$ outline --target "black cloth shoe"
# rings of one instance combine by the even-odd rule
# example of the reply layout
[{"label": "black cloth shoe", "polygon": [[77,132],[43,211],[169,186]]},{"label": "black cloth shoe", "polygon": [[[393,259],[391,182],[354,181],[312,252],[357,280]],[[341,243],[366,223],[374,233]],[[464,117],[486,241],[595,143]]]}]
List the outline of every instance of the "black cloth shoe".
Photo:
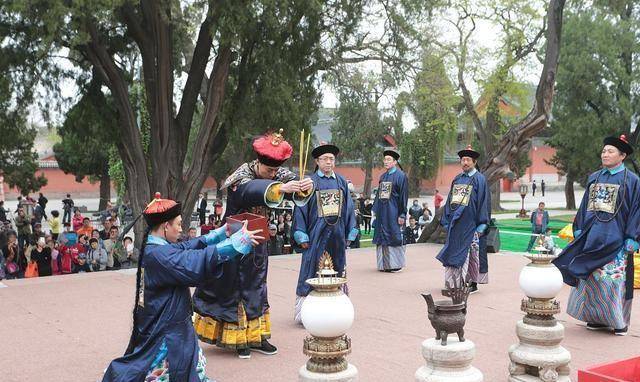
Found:
[{"label": "black cloth shoe", "polygon": [[589,330],[597,331],[602,330],[609,330],[611,329],[607,326],[603,324],[593,323],[587,323],[586,328]]},{"label": "black cloth shoe", "polygon": [[260,347],[251,347],[251,351],[255,351],[266,355],[273,355],[277,354],[277,348],[266,340],[262,340],[261,345]]},{"label": "black cloth shoe", "polygon": [[470,282],[469,285],[469,294],[473,294],[479,292],[478,287],[476,282]]},{"label": "black cloth shoe", "polygon": [[237,349],[237,353],[239,358],[243,359],[247,359],[251,358],[251,353],[250,349],[246,348],[242,349]]},{"label": "black cloth shoe", "polygon": [[624,327],[626,328],[618,329],[614,329],[614,335],[621,336],[626,336],[628,332],[628,327]]}]

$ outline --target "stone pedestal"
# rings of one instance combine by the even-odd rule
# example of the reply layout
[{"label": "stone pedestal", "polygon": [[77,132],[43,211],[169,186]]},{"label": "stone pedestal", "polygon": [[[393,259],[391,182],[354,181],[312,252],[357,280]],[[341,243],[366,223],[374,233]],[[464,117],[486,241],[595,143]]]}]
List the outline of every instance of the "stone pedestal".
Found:
[{"label": "stone pedestal", "polygon": [[554,320],[552,326],[541,326],[528,324],[521,320],[516,325],[516,333],[519,339],[519,344],[512,345],[509,351],[510,363],[509,370],[509,382],[570,382],[569,373],[570,375],[569,365],[571,358],[570,353],[560,345],[564,335],[564,326]]},{"label": "stone pedestal", "polygon": [[483,382],[483,375],[479,370],[471,366],[475,353],[475,344],[468,339],[463,342],[459,342],[458,338],[454,336],[449,338],[446,346],[442,346],[440,341],[433,338],[423,341],[422,346],[422,354],[427,364],[418,369],[415,374],[415,378],[417,382]]},{"label": "stone pedestal", "polygon": [[347,369],[339,372],[333,373],[322,373],[312,372],[306,369],[306,365],[302,366],[299,370],[299,382],[352,382],[357,380],[358,371],[356,367],[349,363]]}]

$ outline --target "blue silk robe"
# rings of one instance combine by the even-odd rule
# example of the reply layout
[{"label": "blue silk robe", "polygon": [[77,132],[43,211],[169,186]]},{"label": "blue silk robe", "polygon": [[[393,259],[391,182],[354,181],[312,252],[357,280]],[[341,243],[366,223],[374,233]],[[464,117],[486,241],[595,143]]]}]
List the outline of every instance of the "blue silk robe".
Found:
[{"label": "blue silk robe", "polygon": [[208,246],[204,236],[185,242],[170,244],[162,239],[153,238],[155,243],[162,242],[167,244],[153,244],[151,240],[146,245],[142,265],[144,272],[143,294],[138,309],[138,322],[139,334],[138,343],[133,352],[112,361],[104,375],[103,382],[139,382],[144,380],[163,342],[165,341],[168,351],[167,357],[172,381],[201,382],[195,369],[198,362],[199,348],[192,322],[191,296],[189,287],[198,286],[210,280],[220,277],[222,269],[221,264],[228,260],[227,256],[219,255],[215,246]]},{"label": "blue silk robe", "polygon": [[[268,246],[266,242],[255,247],[251,253],[245,256],[237,258],[223,265],[223,276],[203,287],[197,288],[194,294],[194,310],[200,315],[227,322],[238,322],[238,304],[243,301],[247,319],[251,320],[262,316],[269,308],[267,292]],[[224,219],[230,216],[246,212],[251,212],[259,215],[268,216],[268,209],[278,206],[281,201],[271,202],[267,200],[267,191],[271,185],[288,182],[298,178],[292,172],[283,168],[279,168],[273,180],[257,179],[256,160],[242,166],[226,180],[224,186],[228,192],[226,209]],[[292,198],[291,194],[285,194],[284,198]],[[268,231],[262,235],[268,238]],[[301,204],[307,201],[301,200]]]},{"label": "blue silk robe", "polygon": [[[445,266],[459,268],[463,266],[465,262],[476,231],[484,231],[489,222],[490,192],[484,175],[474,169],[470,174],[462,173],[454,178],[440,223],[448,232],[446,243],[437,256],[438,260]],[[486,268],[486,260],[483,268]]]},{"label": "blue silk robe", "polygon": [[[318,262],[325,250],[331,255],[335,270],[341,274],[346,266],[346,253],[347,241],[353,241],[357,237],[358,231],[356,224],[354,204],[349,192],[347,181],[341,176],[334,173],[332,177],[327,177],[320,172],[316,172],[311,177],[315,186],[315,193],[305,206],[295,208],[292,229],[293,234],[296,244],[309,243],[309,248],[303,251],[301,264],[296,292],[297,296],[307,296],[312,288],[304,282],[316,276]],[[340,216],[321,216],[318,204],[319,193],[324,190],[338,190],[342,199],[340,211]]]},{"label": "blue silk robe", "polygon": [[403,228],[398,223],[398,217],[406,218],[408,199],[408,179],[404,172],[396,167],[394,167],[381,175],[375,200],[373,206],[373,211],[375,215],[373,244],[385,246],[403,246],[403,241],[402,234]]},{"label": "blue silk robe", "polygon": [[[578,233],[575,238],[561,253],[553,262],[562,273],[565,283],[572,286],[577,286],[579,279],[586,280],[591,273],[615,259],[623,248],[626,239],[638,241],[640,234],[640,181],[637,175],[623,167],[612,172],[605,168],[589,175],[587,186],[573,225],[574,234]],[[631,260],[627,262],[626,275],[626,298],[630,300],[633,296],[633,258],[629,256]],[[617,214],[613,218],[613,212],[617,210]]]}]

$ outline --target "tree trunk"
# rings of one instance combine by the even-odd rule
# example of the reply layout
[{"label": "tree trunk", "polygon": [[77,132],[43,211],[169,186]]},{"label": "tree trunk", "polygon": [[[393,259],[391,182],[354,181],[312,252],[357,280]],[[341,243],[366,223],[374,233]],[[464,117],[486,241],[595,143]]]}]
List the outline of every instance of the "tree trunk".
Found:
[{"label": "tree trunk", "polygon": [[492,183],[497,179],[503,178],[510,171],[510,165],[515,163],[519,152],[523,151],[529,143],[531,138],[547,126],[552,108],[555,82],[559,60],[563,11],[566,0],[550,0],[547,10],[546,42],[544,62],[536,92],[534,104],[531,111],[518,123],[510,127],[492,151],[487,156],[488,160],[482,165],[482,172],[486,176],[488,183]]},{"label": "tree trunk", "polygon": [[501,190],[500,186],[501,182],[499,178],[498,180],[494,181],[490,186],[491,198],[491,210],[494,211],[502,211],[503,209],[500,204]]},{"label": "tree trunk", "polygon": [[216,199],[220,200],[222,201],[224,196],[223,193],[224,195],[222,188],[223,182],[226,180],[223,178],[219,178],[221,179],[215,179],[216,183]]},{"label": "tree trunk", "polygon": [[110,199],[111,195],[111,180],[107,169],[100,177],[100,192],[99,211],[102,211],[106,209],[107,203]]},{"label": "tree trunk", "polygon": [[373,168],[373,161],[371,160],[367,160],[369,161],[366,161],[364,170],[365,172],[365,176],[363,190],[364,193],[367,198],[371,195],[372,176]]},{"label": "tree trunk", "polygon": [[566,209],[572,210],[576,210],[576,205],[574,189],[574,177],[571,175],[567,174],[564,188],[566,203]]}]

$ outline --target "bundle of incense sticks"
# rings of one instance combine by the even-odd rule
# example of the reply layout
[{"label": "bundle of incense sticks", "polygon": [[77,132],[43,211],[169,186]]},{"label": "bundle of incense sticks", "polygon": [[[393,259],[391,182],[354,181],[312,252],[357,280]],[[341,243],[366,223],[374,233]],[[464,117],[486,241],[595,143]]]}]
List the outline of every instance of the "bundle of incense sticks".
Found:
[{"label": "bundle of incense sticks", "polygon": [[307,160],[309,151],[311,133],[308,134],[306,142],[306,150],[305,147],[305,141],[304,130],[301,131],[300,142],[299,168],[300,175],[299,180],[303,180],[307,164]]}]

